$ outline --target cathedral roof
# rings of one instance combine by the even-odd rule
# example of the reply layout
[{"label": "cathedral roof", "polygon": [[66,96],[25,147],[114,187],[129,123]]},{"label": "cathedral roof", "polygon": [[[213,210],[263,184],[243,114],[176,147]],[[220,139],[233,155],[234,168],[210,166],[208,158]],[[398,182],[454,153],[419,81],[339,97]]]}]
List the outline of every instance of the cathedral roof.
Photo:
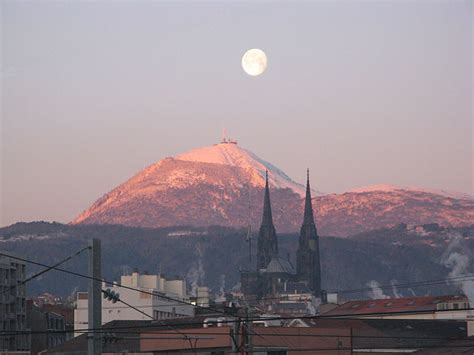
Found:
[{"label": "cathedral roof", "polygon": [[279,273],[294,274],[294,269],[290,262],[286,259],[278,255],[274,255],[269,263],[266,268],[262,270],[262,272],[267,273]]}]

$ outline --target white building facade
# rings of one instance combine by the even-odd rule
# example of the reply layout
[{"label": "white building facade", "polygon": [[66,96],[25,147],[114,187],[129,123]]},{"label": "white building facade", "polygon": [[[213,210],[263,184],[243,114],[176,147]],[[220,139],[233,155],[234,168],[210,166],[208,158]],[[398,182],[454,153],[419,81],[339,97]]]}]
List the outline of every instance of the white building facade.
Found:
[{"label": "white building facade", "polygon": [[[181,302],[189,303],[189,298],[186,291],[186,285],[185,280],[178,278],[169,279],[161,275],[154,275],[140,274],[135,271],[132,275],[122,276],[120,284],[116,284],[109,286],[103,285],[102,290],[109,289],[119,294],[119,299],[136,308],[136,310],[119,301],[115,303],[109,300],[102,298],[102,324],[115,320],[144,320],[157,319],[155,320],[193,316],[195,307]],[[88,328],[88,297],[87,292],[78,292],[76,298],[76,307],[74,311],[74,328],[77,336],[81,334],[79,330]]]}]

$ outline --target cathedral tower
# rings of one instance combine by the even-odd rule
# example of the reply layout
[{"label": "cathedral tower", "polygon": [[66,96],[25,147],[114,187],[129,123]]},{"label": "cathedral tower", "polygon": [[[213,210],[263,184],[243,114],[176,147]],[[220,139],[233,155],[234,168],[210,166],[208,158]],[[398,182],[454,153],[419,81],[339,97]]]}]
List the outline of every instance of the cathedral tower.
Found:
[{"label": "cathedral tower", "polygon": [[297,277],[299,281],[305,282],[315,295],[319,296],[321,292],[321,272],[320,259],[319,236],[318,236],[314,220],[309,179],[309,170],[308,168],[304,213],[304,218],[299,237],[299,244],[297,252]]},{"label": "cathedral tower", "polygon": [[272,217],[269,188],[268,179],[268,171],[266,171],[266,180],[264,198],[264,202],[262,222],[260,227],[257,246],[257,271],[261,269],[266,268],[274,255],[278,255],[278,243]]}]

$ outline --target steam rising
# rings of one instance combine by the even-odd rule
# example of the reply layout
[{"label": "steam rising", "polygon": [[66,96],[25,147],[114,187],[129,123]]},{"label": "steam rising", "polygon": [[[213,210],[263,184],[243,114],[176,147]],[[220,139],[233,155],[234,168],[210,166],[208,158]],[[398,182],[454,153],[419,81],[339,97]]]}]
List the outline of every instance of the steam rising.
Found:
[{"label": "steam rising", "polygon": [[191,287],[191,295],[197,296],[197,288],[202,282],[205,276],[205,273],[203,265],[203,252],[202,248],[200,244],[198,244],[196,249],[197,259],[197,264],[190,268],[186,276],[187,280]]},{"label": "steam rising", "polygon": [[[457,233],[452,233],[450,236],[451,241],[448,246],[441,259],[442,264],[452,270],[448,275],[449,278],[458,278],[469,274],[469,268],[472,256],[468,248],[463,245],[463,237]],[[454,280],[447,281],[458,286],[468,298],[471,305],[474,305],[474,280],[467,280],[460,279]]]},{"label": "steam rising", "polygon": [[396,286],[397,282],[398,284],[397,280],[392,280],[391,282],[392,290],[394,298],[399,298],[403,297],[398,291],[398,290]]},{"label": "steam rising", "polygon": [[369,297],[372,299],[386,299],[390,298],[389,296],[384,294],[383,290],[380,288],[380,284],[376,281],[375,280],[371,280],[371,281],[367,283],[367,287],[368,285],[371,289],[371,291],[369,293]]},{"label": "steam rising", "polygon": [[224,299],[225,301],[225,276],[226,275],[222,274],[220,276],[220,289],[219,294],[220,298]]}]

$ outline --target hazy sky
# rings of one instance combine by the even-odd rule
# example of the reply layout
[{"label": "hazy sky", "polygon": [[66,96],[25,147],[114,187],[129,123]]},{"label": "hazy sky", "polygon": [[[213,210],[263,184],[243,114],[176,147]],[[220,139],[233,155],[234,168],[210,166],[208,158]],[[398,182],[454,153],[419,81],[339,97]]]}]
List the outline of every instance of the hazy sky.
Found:
[{"label": "hazy sky", "polygon": [[[311,168],[313,188],[327,192],[339,192],[359,186],[384,183],[473,192],[472,43],[472,1],[394,1],[220,2],[55,1],[51,2],[1,1],[1,82],[2,96],[1,139],[1,226],[18,221],[43,220],[69,221],[99,197],[149,164],[192,148],[217,143],[224,126],[239,144],[279,167],[298,182],[304,181],[306,167]],[[250,77],[243,72],[240,63],[243,52],[256,46],[267,52],[269,67],[261,77]]]}]

